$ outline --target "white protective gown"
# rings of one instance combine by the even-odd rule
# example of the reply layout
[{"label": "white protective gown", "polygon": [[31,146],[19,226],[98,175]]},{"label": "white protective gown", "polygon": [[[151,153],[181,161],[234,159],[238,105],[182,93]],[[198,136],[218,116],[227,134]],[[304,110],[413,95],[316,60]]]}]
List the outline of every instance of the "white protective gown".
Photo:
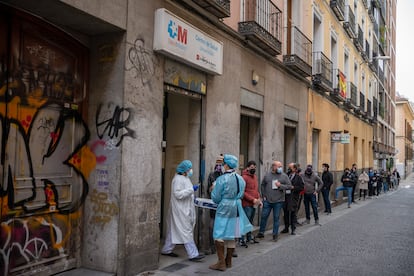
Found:
[{"label": "white protective gown", "polygon": [[172,187],[168,222],[170,227],[172,242],[174,244],[183,244],[194,241],[193,232],[195,226],[196,218],[194,202],[194,194],[193,185],[189,178],[182,175],[176,174],[172,181]]}]

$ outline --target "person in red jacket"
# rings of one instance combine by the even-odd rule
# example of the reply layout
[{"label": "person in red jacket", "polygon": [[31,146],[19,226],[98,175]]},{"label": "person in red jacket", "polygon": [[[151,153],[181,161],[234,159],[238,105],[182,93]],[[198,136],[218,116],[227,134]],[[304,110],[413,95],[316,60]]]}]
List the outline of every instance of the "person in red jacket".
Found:
[{"label": "person in red jacket", "polygon": [[[256,173],[255,175],[256,169],[256,161],[248,161],[246,168],[242,172],[242,176],[246,183],[246,185],[243,199],[242,200],[242,205],[245,212],[251,224],[253,224],[253,220],[255,215],[255,207],[262,206],[262,202],[260,198],[260,194],[258,190],[258,179]],[[254,238],[250,232],[246,234],[246,241],[243,235],[240,240],[240,245],[247,247],[247,243],[259,243]]]}]

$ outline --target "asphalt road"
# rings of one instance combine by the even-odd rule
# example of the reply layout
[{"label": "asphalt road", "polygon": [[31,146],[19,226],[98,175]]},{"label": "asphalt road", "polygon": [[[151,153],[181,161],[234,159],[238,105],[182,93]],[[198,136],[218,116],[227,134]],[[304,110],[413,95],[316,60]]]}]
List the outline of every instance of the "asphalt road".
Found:
[{"label": "asphalt road", "polygon": [[315,226],[299,236],[282,243],[260,256],[250,258],[238,266],[226,271],[225,275],[378,275],[414,275],[414,183],[406,182],[401,184],[398,190],[384,195],[377,199],[366,200],[366,202],[357,201],[361,206],[353,206],[349,210],[342,209],[343,214],[339,214],[332,220],[325,222],[321,227]]},{"label": "asphalt road", "polygon": [[[202,262],[194,263],[183,258],[170,265],[160,268],[160,270],[144,273],[140,275],[258,275],[327,275],[331,276],[344,275],[359,275],[392,276],[401,275],[414,276],[414,173],[409,178],[401,182],[399,189],[382,195],[378,198],[362,200],[348,208],[346,203],[334,207],[331,215],[320,214],[319,220],[321,225],[308,225],[296,228],[298,235],[281,234],[278,242],[272,242],[271,231],[267,231],[264,238],[257,244],[251,245],[247,248],[237,246],[236,251],[239,256],[233,259],[233,267],[224,272],[214,271],[207,268],[218,260],[216,255],[208,255]],[[185,251],[180,254],[185,256]]]}]

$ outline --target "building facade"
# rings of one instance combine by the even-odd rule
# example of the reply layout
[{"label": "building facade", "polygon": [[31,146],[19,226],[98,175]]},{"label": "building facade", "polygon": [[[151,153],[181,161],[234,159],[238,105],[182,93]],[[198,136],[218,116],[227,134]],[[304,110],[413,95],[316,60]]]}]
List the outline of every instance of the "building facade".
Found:
[{"label": "building facade", "polygon": [[400,118],[395,122],[396,132],[396,150],[395,165],[400,174],[401,177],[404,178],[413,171],[413,134],[414,112],[412,105],[408,100],[408,99],[401,96],[396,96],[396,118]]},{"label": "building facade", "polygon": [[[239,157],[241,168],[250,160],[257,161],[259,177],[269,170],[272,160],[306,163],[308,90],[310,86],[311,55],[305,22],[285,30],[289,17],[301,18],[305,1],[164,1],[93,0],[89,1],[29,1],[5,0],[0,2],[0,32],[3,39],[0,43],[0,112],[2,140],[1,155],[1,237],[1,275],[52,274],[77,267],[82,267],[124,275],[135,275],[139,272],[158,268],[159,248],[165,235],[171,181],[176,166],[183,158],[193,161],[194,175],[191,180],[202,184],[196,196],[206,197],[206,176],[212,169],[218,153],[231,153]],[[208,213],[198,209],[196,232],[196,242],[201,250],[208,244]],[[300,35],[305,49],[295,48],[296,35]],[[289,66],[303,67],[301,73]]]},{"label": "building facade", "polygon": [[[0,58],[1,182],[1,224],[0,275],[51,274],[79,267],[130,276],[158,267],[159,250],[165,236],[172,177],[179,162],[190,158],[194,171],[193,182],[202,184],[196,196],[207,197],[207,175],[213,168],[218,153],[230,153],[239,157],[240,170],[250,159],[257,162],[259,179],[270,169],[272,161],[311,163],[317,169],[326,161],[337,172],[355,162],[361,168],[380,166],[392,155],[394,142],[395,1],[219,0],[167,0],[141,1],[119,0],[42,0],[36,1],[2,0],[0,6]],[[197,246],[202,250],[208,247],[208,213],[198,208],[195,234]]]}]

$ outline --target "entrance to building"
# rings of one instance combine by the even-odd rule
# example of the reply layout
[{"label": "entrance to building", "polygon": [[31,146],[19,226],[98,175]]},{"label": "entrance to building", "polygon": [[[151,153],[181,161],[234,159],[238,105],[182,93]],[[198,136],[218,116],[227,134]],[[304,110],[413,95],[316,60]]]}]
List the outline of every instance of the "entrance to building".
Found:
[{"label": "entrance to building", "polygon": [[297,123],[289,120],[285,120],[284,135],[284,171],[286,171],[288,167],[288,164],[292,162],[296,163],[298,162],[297,149],[297,131],[296,126],[297,128]]},{"label": "entrance to building", "polygon": [[[260,112],[254,112],[250,110],[249,114],[241,115],[240,124],[240,147],[239,166],[240,170],[244,169],[248,161],[252,160],[256,162],[257,167],[256,171],[259,181],[259,186],[258,188],[260,192],[260,162],[261,158],[260,157],[260,149]],[[253,220],[253,225],[259,225],[259,212],[256,212],[255,218]],[[244,110],[246,111],[246,109],[241,109]]]},{"label": "entrance to building", "polygon": [[75,267],[79,260],[81,244],[81,233],[83,217],[81,209],[88,192],[87,176],[92,165],[85,161],[86,144],[90,135],[83,113],[84,100],[87,72],[87,49],[81,45],[71,37],[43,21],[0,4],[0,55],[0,145],[0,211],[2,228],[1,241],[0,275],[16,275],[35,270],[42,274],[51,274]]},{"label": "entrance to building", "polygon": [[171,182],[174,176],[177,165],[183,160],[187,159],[191,161],[193,165],[193,175],[190,180],[195,184],[200,182],[200,158],[201,154],[200,149],[201,111],[201,96],[195,93],[179,92],[173,92],[169,91],[164,93],[163,143],[163,158],[162,181],[161,230],[162,237],[165,237],[167,227],[166,218],[167,220],[171,193]]}]

